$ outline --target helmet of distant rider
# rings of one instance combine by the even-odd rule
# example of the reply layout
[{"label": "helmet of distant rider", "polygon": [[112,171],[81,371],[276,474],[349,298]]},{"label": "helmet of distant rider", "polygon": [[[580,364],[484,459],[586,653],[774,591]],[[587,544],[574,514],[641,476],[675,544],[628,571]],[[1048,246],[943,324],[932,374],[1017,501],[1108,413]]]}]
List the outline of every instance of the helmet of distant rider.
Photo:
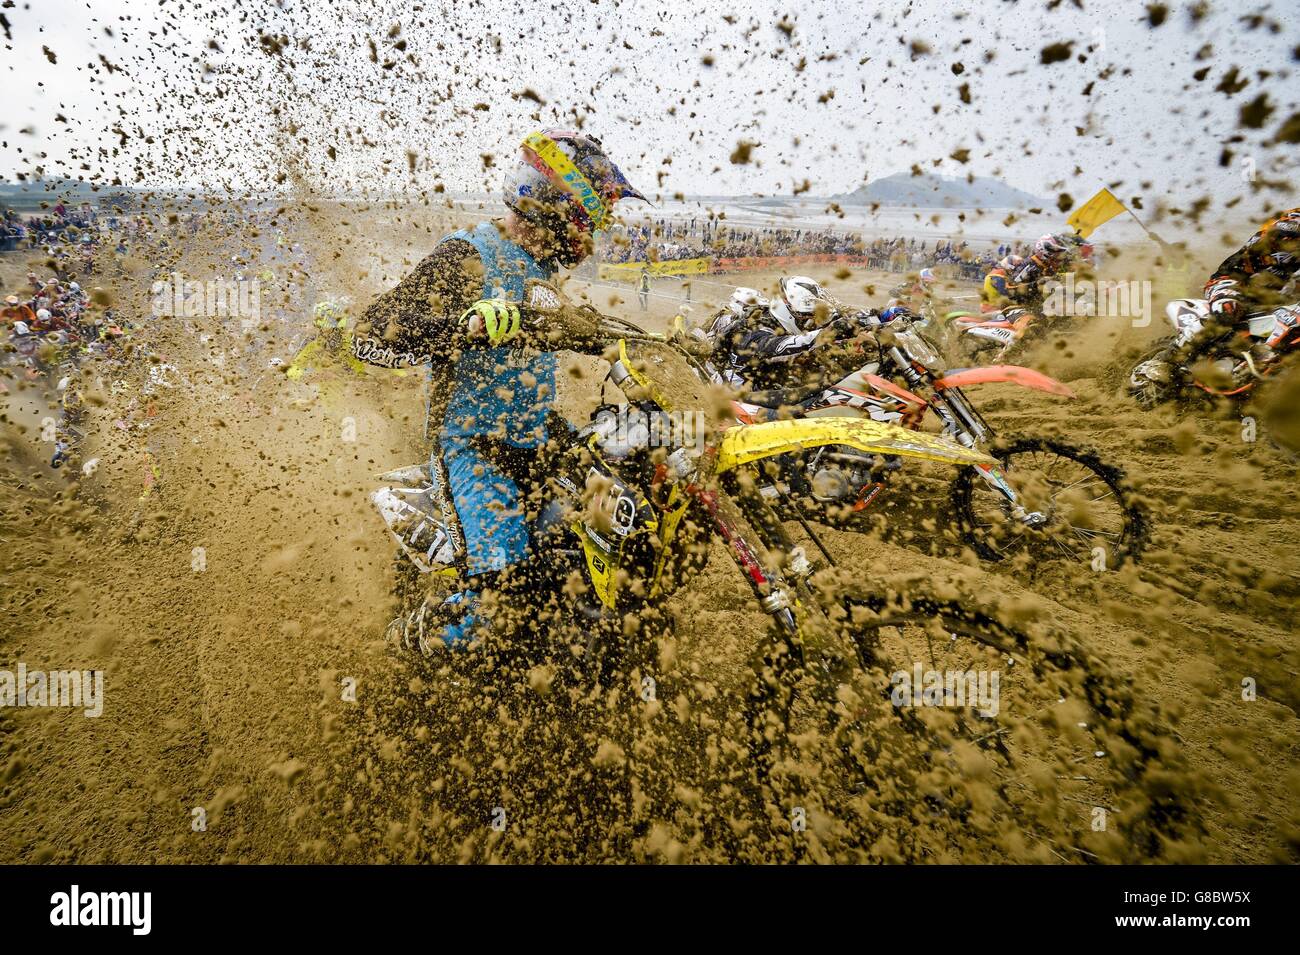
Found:
[{"label": "helmet of distant rider", "polygon": [[934,283],[938,280],[932,269],[927,267],[920,270],[918,277],[921,284],[924,285],[929,285]]},{"label": "helmet of distant rider", "polygon": [[[1284,212],[1260,227],[1259,233],[1273,233],[1281,238],[1293,239],[1300,235],[1300,206]],[[1277,263],[1282,264],[1290,260],[1291,254],[1275,245],[1273,254]]]},{"label": "helmet of distant rider", "polygon": [[1013,272],[1018,269],[1024,264],[1024,257],[1012,254],[1004,257],[997,263],[997,267],[1005,270],[1009,273]]},{"label": "helmet of distant rider", "polygon": [[812,318],[816,312],[818,302],[825,302],[827,298],[825,291],[814,279],[804,276],[791,276],[780,279],[780,289],[783,302],[790,313],[801,325],[804,320]]},{"label": "helmet of distant rider", "polygon": [[600,141],[589,135],[574,131],[549,129],[529,134],[521,145],[517,161],[507,175],[503,196],[506,206],[524,220],[545,230],[555,242],[550,256],[563,266],[575,265],[592,252],[594,234],[612,224],[614,203],[623,198],[647,199],[630,184],[624,175],[605,153]]},{"label": "helmet of distant rider", "polygon": [[313,321],[317,328],[324,329],[346,326],[346,308],[340,303],[332,300],[325,300],[317,303],[313,308]]},{"label": "helmet of distant rider", "polygon": [[1082,238],[1074,234],[1061,234],[1045,234],[1035,242],[1035,253],[1052,258],[1061,258],[1067,255],[1082,242]]}]

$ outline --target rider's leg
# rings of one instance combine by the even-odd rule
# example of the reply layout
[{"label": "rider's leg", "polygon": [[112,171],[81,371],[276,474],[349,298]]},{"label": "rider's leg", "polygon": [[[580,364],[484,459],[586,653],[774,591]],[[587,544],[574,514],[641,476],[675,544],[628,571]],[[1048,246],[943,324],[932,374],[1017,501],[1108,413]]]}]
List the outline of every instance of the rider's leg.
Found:
[{"label": "rider's leg", "polygon": [[498,596],[507,591],[527,553],[529,541],[523,497],[516,483],[467,439],[444,437],[440,450],[442,462],[431,461],[431,468],[445,472],[449,494],[459,519],[466,552],[466,568],[457,590],[444,598],[427,598],[389,624],[389,636],[409,648],[418,648],[427,654],[439,648],[461,649],[488,633],[491,623],[483,609],[483,594],[489,590]]},{"label": "rider's leg", "polygon": [[1231,333],[1245,315],[1245,299],[1240,283],[1230,278],[1212,277],[1205,287],[1210,314],[1195,333],[1188,337],[1180,335],[1154,355],[1136,367],[1130,377],[1130,387],[1144,404],[1151,405],[1166,399],[1176,392],[1187,370],[1216,343]]},{"label": "rider's leg", "polygon": [[515,482],[468,442],[448,439],[443,445],[443,456],[453,503],[460,520],[465,542],[468,580],[466,586],[445,601],[442,609],[450,619],[441,629],[439,637],[445,645],[452,648],[464,646],[483,633],[490,625],[480,607],[481,594],[485,587],[500,579],[503,571],[522,563],[527,555],[529,536],[522,492]]}]

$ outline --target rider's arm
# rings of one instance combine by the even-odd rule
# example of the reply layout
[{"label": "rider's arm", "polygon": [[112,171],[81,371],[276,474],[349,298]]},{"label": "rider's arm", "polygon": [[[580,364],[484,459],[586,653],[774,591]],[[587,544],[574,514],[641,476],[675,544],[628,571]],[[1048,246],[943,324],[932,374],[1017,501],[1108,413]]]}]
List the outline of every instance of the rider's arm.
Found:
[{"label": "rider's arm", "polygon": [[365,311],[352,338],[352,350],[355,357],[365,363],[391,368],[425,364],[434,356],[452,357],[467,341],[460,323],[461,316],[481,298],[483,287],[481,258],[471,244],[457,240],[442,243],[396,286],[376,299]]},{"label": "rider's arm", "polygon": [[1009,292],[1013,292],[1016,287],[1027,288],[1032,287],[1045,276],[1044,266],[1036,255],[1026,260],[1009,279]]},{"label": "rider's arm", "polygon": [[1242,247],[1222,262],[1210,280],[1228,278],[1244,283],[1260,272],[1271,272],[1280,284],[1295,277],[1300,271],[1300,215],[1289,213],[1269,223],[1252,235]]},{"label": "rider's arm", "polygon": [[1267,227],[1252,235],[1243,246],[1222,262],[1206,283],[1204,293],[1210,309],[1210,320],[1197,338],[1209,341],[1229,334],[1237,324],[1243,321],[1250,306],[1251,283],[1254,276],[1266,267],[1270,242]]},{"label": "rider's arm", "polygon": [[747,358],[764,362],[780,362],[791,361],[809,351],[817,345],[821,336],[821,329],[792,335],[788,334],[778,334],[767,327],[757,327],[749,330],[740,336],[736,345],[736,351]]},{"label": "rider's arm", "polygon": [[286,369],[286,374],[288,378],[295,381],[301,378],[306,370],[324,346],[323,340],[318,337],[310,340],[304,347],[300,349]]}]

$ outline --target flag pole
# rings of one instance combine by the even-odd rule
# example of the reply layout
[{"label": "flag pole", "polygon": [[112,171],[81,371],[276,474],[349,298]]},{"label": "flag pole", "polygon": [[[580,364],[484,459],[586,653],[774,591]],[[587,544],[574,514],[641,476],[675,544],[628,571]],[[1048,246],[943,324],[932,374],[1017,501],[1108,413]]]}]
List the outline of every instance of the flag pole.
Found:
[{"label": "flag pole", "polygon": [[1171,267],[1175,256],[1180,264],[1185,260],[1185,254],[1151,230],[1138,218],[1134,212],[1125,205],[1125,211],[1137,222],[1139,226],[1150,239],[1159,246],[1163,255],[1171,257]]},{"label": "flag pole", "polygon": [[1145,226],[1145,225],[1127,205],[1123,207],[1144,232],[1149,237],[1162,246],[1168,244],[1157,235]]}]

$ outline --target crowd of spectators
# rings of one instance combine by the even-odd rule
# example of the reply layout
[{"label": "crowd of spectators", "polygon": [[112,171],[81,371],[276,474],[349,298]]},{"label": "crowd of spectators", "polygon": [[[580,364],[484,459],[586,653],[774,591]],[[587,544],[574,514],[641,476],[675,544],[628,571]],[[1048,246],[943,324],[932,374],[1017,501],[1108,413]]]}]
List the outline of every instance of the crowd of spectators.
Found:
[{"label": "crowd of spectators", "polygon": [[1002,258],[1012,253],[1027,254],[1025,243],[1001,242],[995,248],[975,249],[968,240],[954,241],[937,241],[932,247],[927,241],[897,237],[890,239],[875,239],[867,245],[865,255],[868,267],[885,271],[900,272],[916,271],[922,268],[945,268],[955,278],[978,281]]},{"label": "crowd of spectators", "polygon": [[600,261],[608,263],[640,262],[649,260],[672,261],[701,257],[707,254],[702,236],[696,230],[696,220],[692,218],[689,223],[678,223],[662,220],[618,227],[601,234],[597,253]]},{"label": "crowd of spectators", "polygon": [[88,310],[90,300],[88,292],[77,281],[66,281],[56,277],[43,279],[33,272],[28,272],[26,285],[16,293],[7,294],[0,309],[0,328],[18,355],[34,358],[34,362],[24,363],[40,372],[44,356],[38,354],[40,345],[47,344],[61,351],[78,350],[90,344],[112,338],[123,333],[110,310],[92,315]]},{"label": "crowd of spectators", "polygon": [[26,248],[44,247],[67,242],[98,231],[100,223],[98,213],[88,201],[72,208],[61,201],[55,205],[46,213],[23,215],[11,209],[5,209],[0,224],[0,251],[11,251]]},{"label": "crowd of spectators", "polygon": [[862,255],[863,247],[861,237],[850,233],[838,233],[828,230],[796,229],[748,229],[728,227],[718,229],[711,242],[706,242],[716,258],[743,258],[806,255]]},{"label": "crowd of spectators", "polygon": [[978,281],[1004,255],[1025,253],[1021,243],[1001,242],[995,247],[976,250],[968,240],[943,240],[935,242],[902,237],[865,239],[858,233],[827,230],[744,227],[731,226],[714,219],[693,218],[680,220],[660,219],[620,226],[602,235],[597,251],[598,261],[617,264],[707,258],[716,266],[723,260],[810,255],[846,255],[861,259],[868,267],[886,271],[905,272],[944,266],[955,277]]},{"label": "crowd of spectators", "polygon": [[615,263],[646,261],[652,258],[663,261],[696,258],[727,259],[797,255],[861,254],[863,246],[860,236],[826,230],[731,227],[712,220],[692,219],[678,222],[661,220],[617,228],[604,236],[600,253],[601,261]]}]

